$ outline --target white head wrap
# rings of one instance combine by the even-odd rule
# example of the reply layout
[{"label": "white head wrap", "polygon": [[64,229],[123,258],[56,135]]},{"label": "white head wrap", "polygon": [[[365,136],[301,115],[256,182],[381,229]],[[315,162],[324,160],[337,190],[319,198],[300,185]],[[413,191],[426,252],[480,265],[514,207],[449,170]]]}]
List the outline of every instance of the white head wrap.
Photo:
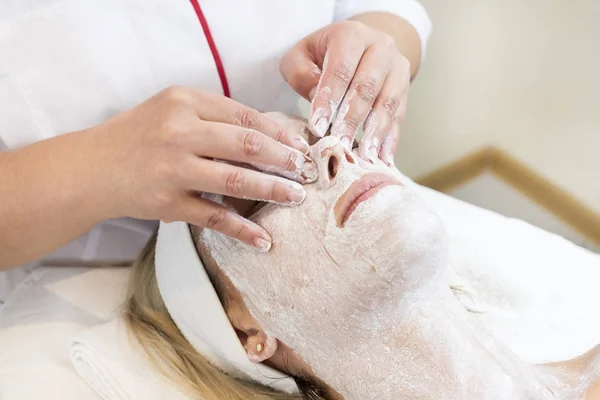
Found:
[{"label": "white head wrap", "polygon": [[233,377],[252,381],[290,393],[297,392],[297,387],[293,379],[286,375],[262,364],[251,362],[231,325],[197,252],[188,224],[183,222],[165,223],[161,222],[156,245],[155,264],[158,287],[164,302],[172,318],[183,335],[194,348],[213,365]]}]

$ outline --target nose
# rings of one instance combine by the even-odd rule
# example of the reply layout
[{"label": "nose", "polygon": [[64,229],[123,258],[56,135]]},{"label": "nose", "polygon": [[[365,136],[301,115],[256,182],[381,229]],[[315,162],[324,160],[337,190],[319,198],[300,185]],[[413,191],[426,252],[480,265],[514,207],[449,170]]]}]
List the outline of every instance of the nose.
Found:
[{"label": "nose", "polygon": [[322,182],[333,182],[343,168],[349,164],[356,164],[356,160],[354,155],[342,145],[339,139],[340,138],[328,136],[320,140],[311,150],[311,158],[317,163],[319,171],[319,180]]}]

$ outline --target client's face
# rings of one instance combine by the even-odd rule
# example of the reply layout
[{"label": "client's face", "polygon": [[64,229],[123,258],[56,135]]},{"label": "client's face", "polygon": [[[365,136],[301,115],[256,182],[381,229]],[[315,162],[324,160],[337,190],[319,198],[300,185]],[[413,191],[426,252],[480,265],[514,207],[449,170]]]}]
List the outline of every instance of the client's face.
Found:
[{"label": "client's face", "polygon": [[[343,147],[335,137],[325,137],[311,147],[310,156],[319,166],[319,178],[316,183],[305,186],[307,197],[302,205],[294,207],[260,203],[246,214],[249,218],[266,229],[272,235],[273,245],[269,253],[260,253],[216,232],[205,230],[200,236],[201,247],[240,292],[248,309],[268,334],[282,340],[294,349],[301,345],[298,341],[315,339],[309,332],[317,333],[332,329],[356,332],[367,323],[375,323],[382,310],[395,306],[398,297],[419,290],[439,275],[445,240],[444,232],[438,219],[413,192],[405,177],[381,163],[367,163]],[[289,120],[288,128],[304,129],[305,123]]]}]

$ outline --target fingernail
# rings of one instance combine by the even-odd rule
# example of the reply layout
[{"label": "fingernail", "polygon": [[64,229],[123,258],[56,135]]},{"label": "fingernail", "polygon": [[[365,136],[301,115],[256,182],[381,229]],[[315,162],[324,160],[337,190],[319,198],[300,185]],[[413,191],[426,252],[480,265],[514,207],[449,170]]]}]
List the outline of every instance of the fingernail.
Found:
[{"label": "fingernail", "polygon": [[297,205],[302,203],[306,197],[306,193],[302,186],[296,183],[293,183],[290,188],[287,195],[287,199],[288,203]]},{"label": "fingernail", "polygon": [[343,146],[347,148],[348,150],[352,150],[352,140],[347,136],[342,136],[340,140]]},{"label": "fingernail", "polygon": [[258,237],[254,239],[253,243],[255,248],[256,248],[262,252],[267,252],[270,250],[271,246],[271,241],[261,237]]},{"label": "fingernail", "polygon": [[318,168],[315,162],[308,157],[304,155],[304,162],[302,166],[302,171],[301,176],[306,183],[310,183],[316,181],[318,177]]},{"label": "fingernail", "polygon": [[369,137],[373,135],[377,126],[376,110],[371,110],[368,115],[364,122],[363,129],[365,135]]},{"label": "fingernail", "polygon": [[296,143],[298,143],[297,149],[305,154],[309,151],[310,147],[308,143],[305,139],[300,136],[295,136],[292,140]]},{"label": "fingernail", "polygon": [[329,124],[326,118],[320,118],[317,122],[314,127],[314,132],[315,136],[320,137],[324,137],[326,133]]},{"label": "fingernail", "polygon": [[384,163],[387,164],[388,167],[395,167],[395,164],[393,155],[389,154],[387,154],[384,158]]},{"label": "fingernail", "polygon": [[372,145],[372,142],[367,138],[363,135],[363,136],[360,143],[358,147],[358,151],[359,157],[365,160],[369,159],[368,158],[368,154],[367,154],[369,149]]},{"label": "fingernail", "polygon": [[378,152],[377,146],[375,145],[370,145],[370,146],[368,150],[367,156],[370,161],[377,158]]}]

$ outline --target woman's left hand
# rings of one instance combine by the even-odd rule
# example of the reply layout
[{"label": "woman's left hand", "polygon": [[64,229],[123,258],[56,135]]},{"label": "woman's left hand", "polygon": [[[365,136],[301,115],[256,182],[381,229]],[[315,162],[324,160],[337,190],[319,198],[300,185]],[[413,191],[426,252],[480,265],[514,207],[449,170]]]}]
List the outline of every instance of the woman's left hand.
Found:
[{"label": "woman's left hand", "polygon": [[399,135],[399,126],[405,116],[407,97],[411,79],[411,62],[399,52],[391,36],[357,21],[341,21],[322,28],[303,39],[292,48],[283,58],[280,65],[282,75],[295,91],[313,103],[308,125],[316,136],[323,137],[331,125],[331,135],[339,137],[346,147],[351,148],[355,136],[360,126],[364,121],[364,134],[359,146],[359,155],[366,160],[378,158],[392,166]]}]

